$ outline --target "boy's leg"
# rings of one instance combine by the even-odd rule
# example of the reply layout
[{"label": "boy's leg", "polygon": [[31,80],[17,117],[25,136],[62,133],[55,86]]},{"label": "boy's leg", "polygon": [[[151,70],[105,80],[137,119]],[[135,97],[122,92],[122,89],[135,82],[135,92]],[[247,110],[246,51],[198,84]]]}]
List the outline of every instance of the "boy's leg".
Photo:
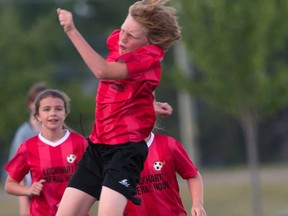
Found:
[{"label": "boy's leg", "polygon": [[65,190],[64,195],[63,195],[60,203],[58,209],[56,216],[86,216],[92,206],[96,200],[96,198],[80,190],[71,187],[67,187]]},{"label": "boy's leg", "polygon": [[107,187],[103,186],[101,192],[98,209],[98,216],[123,216],[123,214],[125,207],[127,203],[127,199],[125,196],[118,192]]}]

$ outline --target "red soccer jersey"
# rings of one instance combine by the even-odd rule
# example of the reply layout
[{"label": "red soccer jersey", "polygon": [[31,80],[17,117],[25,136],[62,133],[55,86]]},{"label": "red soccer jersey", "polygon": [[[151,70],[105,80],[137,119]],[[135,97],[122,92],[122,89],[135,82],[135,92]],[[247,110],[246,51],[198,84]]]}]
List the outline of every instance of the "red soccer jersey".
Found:
[{"label": "red soccer jersey", "polygon": [[153,92],[159,83],[161,76],[161,61],[164,55],[164,51],[160,48],[154,45],[145,46],[132,53],[127,53],[123,55],[119,55],[118,50],[119,30],[115,30],[108,39],[107,44],[110,51],[106,61],[115,62],[126,62],[129,73],[125,80],[100,80],[96,100],[95,120],[93,129],[89,138],[94,143],[103,143],[112,145],[116,144],[120,144],[128,142],[139,142],[145,139],[150,133],[153,128],[156,118],[153,105],[154,97]]},{"label": "red soccer jersey", "polygon": [[137,186],[137,196],[141,198],[142,202],[140,206],[136,205],[129,201],[125,210],[124,216],[185,216],[187,215],[182,203],[179,190],[179,187],[176,175],[177,172],[183,179],[188,179],[197,175],[198,171],[182,146],[178,141],[171,137],[158,134],[152,135],[147,144],[149,147],[147,159],[146,159],[139,183]]},{"label": "red soccer jersey", "polygon": [[5,167],[10,177],[17,181],[21,181],[28,172],[31,171],[32,182],[38,181],[41,179],[45,179],[46,181],[41,192],[40,196],[32,196],[30,206],[30,216],[55,216],[57,211],[57,206],[59,203],[66,187],[72,175],[75,171],[79,161],[81,158],[87,146],[87,142],[85,138],[76,133],[67,131],[66,135],[60,140],[56,142],[52,142],[46,139],[42,135],[35,136],[22,143],[17,152],[14,158],[9,161]]}]

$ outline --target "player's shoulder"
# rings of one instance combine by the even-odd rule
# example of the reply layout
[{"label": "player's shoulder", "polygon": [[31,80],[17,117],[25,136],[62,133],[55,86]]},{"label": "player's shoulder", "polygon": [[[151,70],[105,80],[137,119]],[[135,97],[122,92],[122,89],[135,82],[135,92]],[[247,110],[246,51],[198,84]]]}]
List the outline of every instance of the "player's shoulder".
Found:
[{"label": "player's shoulder", "polygon": [[76,132],[72,131],[70,131],[70,137],[73,139],[82,140],[80,141],[86,142],[87,141],[85,137],[82,135]]},{"label": "player's shoulder", "polygon": [[70,131],[70,135],[71,137],[75,137],[83,139],[84,139],[86,138],[82,135],[76,132],[72,131]]},{"label": "player's shoulder", "polygon": [[120,32],[120,30],[118,29],[114,30],[108,37],[106,43],[109,49],[109,50],[113,50],[117,49],[118,43]]},{"label": "player's shoulder", "polygon": [[39,138],[39,134],[35,135],[27,139],[26,142],[34,142],[38,140]]},{"label": "player's shoulder", "polygon": [[139,48],[139,49],[132,53],[135,55],[146,56],[152,58],[156,61],[160,61],[162,60],[164,56],[164,52],[160,47],[156,45],[151,44],[149,45],[143,46]]},{"label": "player's shoulder", "polygon": [[153,136],[155,136],[154,138],[155,142],[160,143],[161,143],[162,147],[164,147],[164,144],[167,148],[172,149],[176,149],[181,145],[179,141],[173,137],[168,135],[160,134],[156,134]]},{"label": "player's shoulder", "polygon": [[167,142],[170,141],[178,141],[176,139],[171,136],[158,133],[155,133],[154,135],[156,140],[157,139],[164,141],[165,139]]},{"label": "player's shoulder", "polygon": [[34,145],[38,143],[39,139],[38,135],[34,135],[36,136],[33,136],[24,141],[22,144],[23,145],[29,146]]}]

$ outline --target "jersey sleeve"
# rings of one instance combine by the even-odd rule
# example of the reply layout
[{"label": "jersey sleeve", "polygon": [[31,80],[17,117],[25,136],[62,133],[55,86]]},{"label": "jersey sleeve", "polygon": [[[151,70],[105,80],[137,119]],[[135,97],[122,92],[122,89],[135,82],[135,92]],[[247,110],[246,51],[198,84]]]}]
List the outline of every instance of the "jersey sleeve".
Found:
[{"label": "jersey sleeve", "polygon": [[161,59],[163,58],[164,54],[162,50],[154,45],[148,45],[150,46],[145,46],[132,53],[129,53],[123,56],[127,65],[128,70],[129,74],[128,75],[128,79],[135,80],[154,80],[158,81],[160,79],[161,75]]},{"label": "jersey sleeve", "polygon": [[28,159],[27,157],[26,146],[24,142],[23,144],[21,144],[17,152],[13,158],[6,164],[5,168],[10,177],[19,182],[22,181],[25,176],[29,171]]},{"label": "jersey sleeve", "polygon": [[106,44],[109,50],[109,52],[107,56],[106,60],[110,62],[113,62],[117,60],[119,56],[119,51],[118,53],[119,46],[118,44],[120,31],[118,28],[111,33],[107,39]]},{"label": "jersey sleeve", "polygon": [[175,169],[178,174],[184,179],[188,179],[196,176],[198,172],[198,170],[192,161],[180,142],[170,137],[169,141],[168,142],[169,149],[171,152],[175,166]]}]

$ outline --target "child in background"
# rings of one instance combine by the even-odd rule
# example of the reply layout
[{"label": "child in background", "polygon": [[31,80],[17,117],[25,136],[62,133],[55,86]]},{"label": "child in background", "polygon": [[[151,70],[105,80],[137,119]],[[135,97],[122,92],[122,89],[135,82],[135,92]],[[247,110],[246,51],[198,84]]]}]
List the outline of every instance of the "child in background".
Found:
[{"label": "child in background", "polygon": [[[186,216],[187,214],[185,210],[181,199],[178,182],[176,174],[178,173],[181,177],[187,181],[188,187],[192,202],[191,215],[194,216],[207,216],[206,212],[203,206],[203,184],[201,175],[190,159],[187,153],[180,142],[169,136],[158,134],[152,132],[147,140],[148,150],[148,155],[145,161],[143,169],[140,176],[140,182],[137,186],[137,196],[141,198],[142,204],[139,206],[134,205],[130,200],[125,209],[124,216],[161,216],[165,215],[174,216]],[[159,102],[155,102],[154,107],[157,117],[168,117],[172,115],[174,109],[167,103]]]},{"label": "child in background", "polygon": [[202,178],[199,172],[190,159],[180,142],[169,136],[151,133],[147,142],[148,146],[148,155],[144,165],[143,171],[141,173],[140,181],[137,187],[137,196],[142,199],[142,203],[139,207],[128,201],[125,211],[124,216],[169,216],[186,216],[187,214],[184,208],[180,195],[179,186],[176,174],[178,173],[181,177],[187,181],[188,187],[192,202],[191,216],[206,216],[205,210],[203,207],[203,187]]},{"label": "child in background", "polygon": [[[5,185],[5,189],[7,193],[18,196],[31,196],[30,209],[30,216],[55,216],[60,201],[66,187],[71,177],[75,171],[80,160],[87,146],[87,142],[84,137],[66,128],[64,122],[70,110],[69,99],[65,93],[57,90],[48,89],[38,94],[35,100],[35,109],[34,116],[41,124],[41,132],[37,135],[29,139],[22,143],[14,157],[6,164],[5,168],[8,173]],[[28,172],[31,172],[32,182],[31,186],[19,184]]]}]

